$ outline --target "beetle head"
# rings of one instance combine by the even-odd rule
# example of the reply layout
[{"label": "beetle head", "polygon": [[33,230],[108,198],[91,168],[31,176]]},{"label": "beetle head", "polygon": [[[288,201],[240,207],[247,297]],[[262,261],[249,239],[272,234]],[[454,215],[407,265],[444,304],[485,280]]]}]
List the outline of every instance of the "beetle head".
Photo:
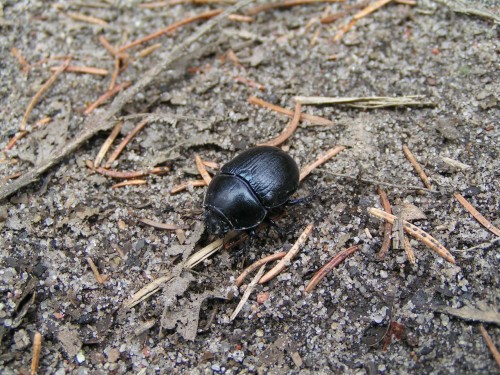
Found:
[{"label": "beetle head", "polygon": [[207,228],[208,233],[216,235],[223,235],[232,229],[231,225],[223,215],[215,210],[207,208],[205,212],[205,221],[204,219],[206,230]]}]

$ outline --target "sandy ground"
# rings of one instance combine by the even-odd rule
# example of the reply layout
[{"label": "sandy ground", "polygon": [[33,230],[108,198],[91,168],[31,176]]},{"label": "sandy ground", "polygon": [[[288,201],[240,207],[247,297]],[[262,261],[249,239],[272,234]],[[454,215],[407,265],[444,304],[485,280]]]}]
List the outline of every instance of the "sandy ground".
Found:
[{"label": "sandy ground", "polygon": [[[29,373],[34,332],[43,334],[39,373],[76,374],[125,373],[334,373],[377,374],[424,373],[490,374],[500,372],[475,323],[438,310],[468,306],[489,311],[498,320],[500,247],[493,234],[482,226],[452,197],[457,190],[498,228],[499,190],[498,30],[490,19],[457,13],[431,1],[419,1],[418,6],[391,4],[360,21],[337,42],[332,39],[359,9],[349,8],[359,2],[342,3],[314,4],[258,13],[252,23],[230,22],[211,31],[191,48],[202,52],[175,64],[132,98],[119,115],[156,114],[127,147],[112,168],[128,171],[167,165],[172,171],[164,176],[146,176],[147,185],[111,189],[116,180],[90,172],[85,161],[94,159],[109,132],[101,132],[30,185],[5,200],[0,207],[0,289],[0,366],[4,374]],[[82,111],[108,88],[115,61],[97,40],[102,34],[117,47],[191,15],[220,7],[188,4],[152,9],[139,8],[136,2],[110,6],[103,2],[80,2],[4,1],[0,21],[0,116],[2,148],[16,134],[29,101],[62,61],[54,57],[73,55],[72,65],[99,67],[111,72],[105,77],[64,72],[29,116],[28,129],[48,115],[53,121],[17,142],[0,165],[2,177],[25,172],[53,155],[80,131],[86,118]],[[193,155],[220,163],[230,160],[237,152],[278,135],[290,119],[247,102],[251,95],[291,109],[295,95],[347,97],[422,95],[436,106],[364,109],[341,106],[304,106],[304,112],[332,120],[332,126],[316,126],[305,120],[283,146],[302,167],[336,144],[349,147],[304,180],[296,196],[305,196],[322,188],[330,188],[310,203],[291,207],[277,223],[288,233],[285,239],[265,230],[237,257],[223,250],[191,271],[182,270],[182,260],[211,241],[199,221],[204,188],[196,188],[171,196],[170,189],[181,182],[198,178]],[[384,261],[376,260],[384,234],[381,220],[368,216],[368,207],[380,207],[375,181],[391,183],[383,186],[393,207],[414,207],[422,217],[412,222],[432,235],[453,253],[457,265],[449,264],[419,242],[411,239],[417,261],[412,267],[404,251],[390,249]],[[233,322],[229,319],[243,293],[233,283],[245,266],[262,257],[291,247],[307,224],[315,224],[312,234],[288,268],[270,283],[258,286]],[[137,82],[151,66],[162,62],[173,48],[194,33],[199,22],[145,44],[161,43],[161,47],[145,58],[138,57],[143,45],[129,50],[130,64],[120,75],[117,82]],[[356,244],[361,249],[328,275],[311,294],[303,295],[304,286],[316,271],[343,248]],[[134,293],[158,278],[174,275],[156,293],[130,309],[123,306]],[[410,148],[431,179],[432,192],[410,188],[424,186],[402,151],[403,144]],[[183,245],[176,234],[139,223],[139,218],[188,225]],[[107,27],[70,19],[70,12],[91,15],[107,21]],[[25,74],[10,50],[16,46],[30,65]],[[483,322],[493,340],[499,342],[498,322]],[[125,119],[120,140],[141,120],[137,117]],[[91,258],[106,280],[99,285],[86,259]],[[343,12],[334,23],[319,24],[320,17]],[[260,83],[262,89],[239,83],[237,76]],[[493,12],[499,3],[483,2]],[[232,61],[227,51],[232,50],[239,63]]]}]

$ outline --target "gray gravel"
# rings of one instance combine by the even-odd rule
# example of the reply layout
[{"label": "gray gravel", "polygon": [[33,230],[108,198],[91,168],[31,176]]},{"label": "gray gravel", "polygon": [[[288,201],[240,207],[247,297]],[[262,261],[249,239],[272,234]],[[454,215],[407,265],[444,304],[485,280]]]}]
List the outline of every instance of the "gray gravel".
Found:
[{"label": "gray gravel", "polygon": [[[373,374],[425,373],[490,374],[500,372],[475,323],[435,311],[439,306],[488,308],[499,312],[499,242],[470,251],[462,251],[495,238],[456,202],[451,193],[458,191],[495,225],[500,227],[498,30],[490,20],[455,13],[428,0],[415,7],[391,4],[362,20],[336,44],[331,40],[344,19],[331,24],[317,23],[325,9],[335,13],[352,4],[318,4],[259,13],[252,24],[231,23],[204,38],[196,48],[210,45],[211,54],[175,65],[124,108],[123,115],[147,112],[159,115],[131,143],[113,167],[122,170],[137,170],[162,163],[173,167],[168,175],[147,177],[148,185],[111,189],[115,181],[89,172],[84,161],[93,160],[108,134],[99,134],[34,184],[22,190],[0,206],[0,324],[0,367],[3,374],[30,373],[32,335],[38,330],[44,336],[39,373],[76,374],[125,373],[334,373]],[[340,106],[303,107],[306,112],[335,121],[334,127],[301,125],[293,137],[282,146],[303,166],[336,144],[350,147],[313,173],[302,184],[296,196],[305,196],[323,187],[333,187],[309,204],[291,207],[278,223],[288,234],[286,240],[265,231],[237,257],[222,251],[190,273],[185,271],[149,299],[126,311],[121,306],[131,295],[155,279],[178,269],[181,259],[211,241],[192,217],[200,217],[203,187],[170,196],[172,186],[195,178],[194,153],[223,164],[240,151],[278,134],[289,119],[247,103],[250,94],[292,109],[294,96],[384,96],[425,95],[436,107],[363,110]],[[36,65],[24,76],[10,49],[17,46],[31,65],[48,57],[74,55],[74,63],[113,70],[113,60],[97,41],[101,34],[117,46],[208,8],[187,4],[147,11],[131,4],[96,8],[62,1],[57,7],[42,1],[4,1],[0,21],[0,116],[2,146],[15,134],[29,101],[51,74],[49,68],[62,62],[53,60]],[[79,131],[84,118],[81,110],[108,88],[110,78],[65,73],[32,112],[29,125],[48,115],[54,122],[18,142],[0,165],[2,177],[24,172],[51,154]],[[393,205],[413,204],[427,217],[414,223],[443,243],[456,257],[457,265],[448,264],[421,244],[412,240],[418,263],[411,267],[404,252],[391,249],[385,261],[376,261],[383,234],[381,222],[367,215],[367,207],[380,207],[375,185],[333,175],[343,174],[400,185],[386,190]],[[315,224],[313,233],[290,267],[267,285],[258,286],[234,322],[228,321],[242,294],[233,284],[243,268],[257,259],[291,246],[307,223]],[[134,81],[195,30],[192,24],[159,41],[163,46],[147,58],[136,58],[118,79]],[[312,293],[304,297],[303,288],[313,274],[343,247],[358,243],[360,250],[327,276]],[[423,185],[401,150],[404,143],[411,149],[432,180],[434,193],[417,192],[404,186]],[[138,217],[190,225],[183,248],[175,234],[139,224]],[[110,22],[106,28],[72,20],[65,12],[92,14]],[[86,258],[91,257],[108,282],[98,285]],[[263,92],[234,81],[239,75],[265,85]],[[244,68],[220,58],[231,48]],[[498,325],[484,323],[494,342],[500,337]],[[121,132],[125,136],[139,120],[127,120]],[[269,291],[269,300],[257,304],[257,295]],[[391,326],[404,328],[402,334],[390,335]],[[498,9],[498,3],[482,2],[490,10]],[[319,29],[316,45],[309,43]],[[449,158],[464,165],[450,165]]]}]

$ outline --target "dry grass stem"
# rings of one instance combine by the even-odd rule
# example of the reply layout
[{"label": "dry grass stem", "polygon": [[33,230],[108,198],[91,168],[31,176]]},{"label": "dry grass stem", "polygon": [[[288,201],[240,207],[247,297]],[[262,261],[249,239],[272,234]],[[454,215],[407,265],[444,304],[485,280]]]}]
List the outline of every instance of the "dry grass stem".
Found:
[{"label": "dry grass stem", "polygon": [[109,23],[99,18],[78,13],[67,13],[67,16],[75,20],[93,24],[95,24],[100,26],[107,27]]},{"label": "dry grass stem", "polygon": [[349,256],[355,252],[359,249],[357,245],[353,246],[343,250],[333,258],[318,271],[316,272],[307,285],[304,290],[304,293],[308,293],[312,291],[320,282],[332,269],[336,267],[341,263]]},{"label": "dry grass stem", "polygon": [[98,107],[117,94],[122,90],[125,89],[131,85],[131,81],[127,81],[123,83],[115,86],[110,90],[107,91],[102,95],[94,102],[90,105],[88,106],[84,112],[85,115],[89,115],[91,113]]},{"label": "dry grass stem", "polygon": [[145,218],[139,218],[139,221],[147,225],[151,226],[155,228],[166,230],[168,230],[189,229],[189,225],[181,225],[168,223],[164,223]]},{"label": "dry grass stem", "polygon": [[487,229],[495,235],[500,237],[500,229],[496,227],[487,219],[472,206],[462,195],[457,192],[456,191],[453,195],[458,202],[481,224]]},{"label": "dry grass stem", "polygon": [[423,100],[426,96],[418,95],[412,95],[414,96],[391,97],[315,97],[297,96],[293,99],[300,102],[304,105],[325,105],[329,104],[334,105],[338,104],[356,108],[367,109],[385,108],[407,106],[435,106],[432,102]]},{"label": "dry grass stem", "polygon": [[142,288],[137,292],[128,300],[124,302],[122,307],[125,309],[129,309],[133,307],[154,294],[158,291],[161,285],[168,282],[174,278],[174,275],[168,274],[157,279]]},{"label": "dry grass stem", "polygon": [[206,182],[203,180],[191,180],[193,181],[188,181],[181,184],[175,186],[171,189],[170,194],[176,194],[187,189],[190,186],[197,187],[201,187],[206,186]]},{"label": "dry grass stem", "polygon": [[41,333],[37,331],[34,335],[33,341],[32,352],[32,360],[31,364],[30,375],[35,375],[37,372],[39,365],[40,356],[42,344],[42,337]]},{"label": "dry grass stem", "polygon": [[481,333],[484,339],[498,366],[499,368],[500,366],[500,352],[499,352],[490,336],[482,324],[480,322],[479,327],[480,333]]},{"label": "dry grass stem", "polygon": [[261,12],[272,10],[274,9],[285,8],[304,5],[322,3],[332,3],[343,2],[346,0],[289,0],[281,2],[266,4],[252,8],[247,11],[247,14],[251,15],[255,15]]},{"label": "dry grass stem", "polygon": [[306,177],[316,168],[341,152],[345,149],[345,146],[335,146],[335,147],[329,150],[318,158],[317,160],[303,167],[301,170],[299,179],[301,181]]},{"label": "dry grass stem", "polygon": [[411,265],[415,265],[416,264],[416,260],[414,252],[409,240],[407,236],[404,236],[403,242],[403,246],[405,251],[407,255],[407,257]]},{"label": "dry grass stem", "polygon": [[88,257],[86,259],[96,279],[99,284],[103,284],[104,283],[104,279],[97,268],[97,267],[93,261],[92,258]]},{"label": "dry grass stem", "polygon": [[145,48],[138,53],[138,56],[142,58],[146,57],[153,53],[155,50],[159,49],[162,45],[161,43],[157,43],[153,45]]},{"label": "dry grass stem", "polygon": [[113,189],[124,187],[126,186],[143,185],[147,184],[147,181],[142,179],[135,179],[133,180],[129,180],[118,183],[111,186]]},{"label": "dry grass stem", "polygon": [[278,146],[284,142],[293,135],[299,124],[301,115],[301,106],[300,102],[295,102],[295,108],[293,117],[289,124],[288,124],[280,135],[273,139],[263,143],[257,144],[257,146]]},{"label": "dry grass stem", "polygon": [[[388,221],[384,221],[384,235],[382,244],[380,250],[378,254],[378,258],[382,260],[384,259],[389,249],[391,243],[392,229],[392,224]],[[379,187],[377,191],[380,197],[380,202],[385,212],[392,215],[392,209],[387,195],[385,191]]]},{"label": "dry grass stem", "polygon": [[230,317],[230,321],[233,321],[241,310],[248,299],[252,291],[254,290],[263,274],[265,269],[265,264],[260,267],[260,268],[258,272],[252,280],[248,285],[240,301],[234,311],[231,315]]},{"label": "dry grass stem", "polygon": [[101,147],[98,153],[95,158],[93,167],[98,168],[104,157],[116,138],[120,132],[122,128],[124,122],[123,121],[119,121],[115,126],[110,134],[106,140]]},{"label": "dry grass stem", "polygon": [[270,262],[283,258],[287,253],[285,252],[280,252],[265,257],[255,262],[244,270],[236,280],[235,282],[236,286],[240,287],[248,275],[254,271],[256,269]]},{"label": "dry grass stem", "polygon": [[286,255],[269,271],[259,280],[259,284],[263,284],[271,280],[284,270],[290,262],[295,256],[298,252],[301,246],[305,243],[313,228],[313,224],[308,224],[298,239]]},{"label": "dry grass stem", "polygon": [[[437,254],[450,263],[455,264],[455,259],[448,250],[435,239],[430,235],[414,225],[408,222],[403,220],[403,227],[406,232],[415,238],[423,243]],[[376,208],[369,208],[368,211],[371,215],[378,217],[393,223],[396,217]]]},{"label": "dry grass stem", "polygon": [[222,9],[218,9],[209,11],[184,19],[166,27],[144,37],[123,46],[119,50],[119,52],[122,52],[136,46],[144,43],[168,33],[172,32],[178,28],[183,26],[194,22],[200,20],[204,20],[212,18],[222,13],[223,11]]},{"label": "dry grass stem", "polygon": [[29,103],[24,115],[21,121],[20,128],[21,132],[25,130],[27,125],[29,115],[38,102],[41,98],[55,82],[57,79],[70,63],[70,59],[67,59],[53,74],[42,86],[39,90],[34,96]]},{"label": "dry grass stem", "polygon": [[353,16],[353,19],[356,20],[363,18],[379,9],[385,5],[393,1],[394,0],[378,0],[376,1],[360,11]]},{"label": "dry grass stem", "polygon": [[[64,72],[71,72],[78,73],[95,75],[104,76],[108,75],[109,73],[106,69],[102,69],[98,68],[83,66],[77,66],[69,65],[65,68]],[[50,70],[54,72],[58,70],[60,68],[58,67],[52,67]]]},{"label": "dry grass stem", "polygon": [[[253,96],[250,96],[248,100],[251,104],[257,105],[291,117],[295,116],[294,115],[294,111],[289,110],[285,108],[275,105]],[[314,116],[302,113],[300,119],[305,120],[315,125],[320,125],[331,126],[335,124],[331,121],[322,117]]]},{"label": "dry grass stem", "polygon": [[201,158],[198,154],[195,154],[195,160],[197,169],[202,178],[207,186],[209,185],[212,179],[210,175],[209,175]]},{"label": "dry grass stem", "polygon": [[187,259],[184,265],[185,268],[191,269],[198,265],[213,254],[222,248],[224,244],[228,242],[239,234],[238,232],[232,231],[226,234],[224,238],[215,240],[211,243],[198,251]]},{"label": "dry grass stem", "polygon": [[429,180],[423,169],[410,150],[406,145],[403,145],[403,151],[405,155],[417,172],[419,176],[424,184],[428,189],[432,189],[432,185],[431,185]]},{"label": "dry grass stem", "polygon": [[147,118],[142,121],[124,138],[110,156],[107,161],[106,164],[107,167],[110,167],[112,163],[116,160],[127,145],[139,131],[141,131],[147,124],[149,119]]}]

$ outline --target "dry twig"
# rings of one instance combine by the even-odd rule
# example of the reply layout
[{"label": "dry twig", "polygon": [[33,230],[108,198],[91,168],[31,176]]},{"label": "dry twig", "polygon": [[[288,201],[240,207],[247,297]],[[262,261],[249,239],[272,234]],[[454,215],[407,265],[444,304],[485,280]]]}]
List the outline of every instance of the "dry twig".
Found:
[{"label": "dry twig", "polygon": [[419,176],[424,184],[428,189],[432,189],[432,185],[430,183],[428,178],[423,169],[410,150],[406,145],[403,145],[403,151],[405,155],[417,172]]},{"label": "dry twig", "polygon": [[319,283],[332,269],[336,267],[341,263],[349,256],[355,252],[359,249],[357,245],[354,245],[347,249],[342,250],[341,252],[334,257],[318,271],[316,272],[307,285],[304,290],[304,293],[308,293],[312,291]]},{"label": "dry twig", "polygon": [[309,224],[304,230],[298,239],[289,251],[276,265],[276,266],[269,271],[259,280],[259,284],[263,284],[271,280],[275,277],[281,272],[283,271],[293,258],[298,252],[300,248],[305,242],[313,229],[313,225]]},{"label": "dry twig", "polygon": [[500,237],[500,229],[496,227],[480,213],[465,199],[462,195],[457,192],[456,191],[453,195],[458,202],[481,224],[495,235]]},{"label": "dry twig", "polygon": [[[447,261],[451,263],[455,264],[455,259],[448,250],[435,239],[427,233],[422,230],[414,225],[408,222],[403,220],[403,227],[406,232],[415,238],[423,243],[440,256]],[[371,215],[378,217],[393,223],[396,218],[397,217],[375,208],[369,208],[368,211]]]}]

